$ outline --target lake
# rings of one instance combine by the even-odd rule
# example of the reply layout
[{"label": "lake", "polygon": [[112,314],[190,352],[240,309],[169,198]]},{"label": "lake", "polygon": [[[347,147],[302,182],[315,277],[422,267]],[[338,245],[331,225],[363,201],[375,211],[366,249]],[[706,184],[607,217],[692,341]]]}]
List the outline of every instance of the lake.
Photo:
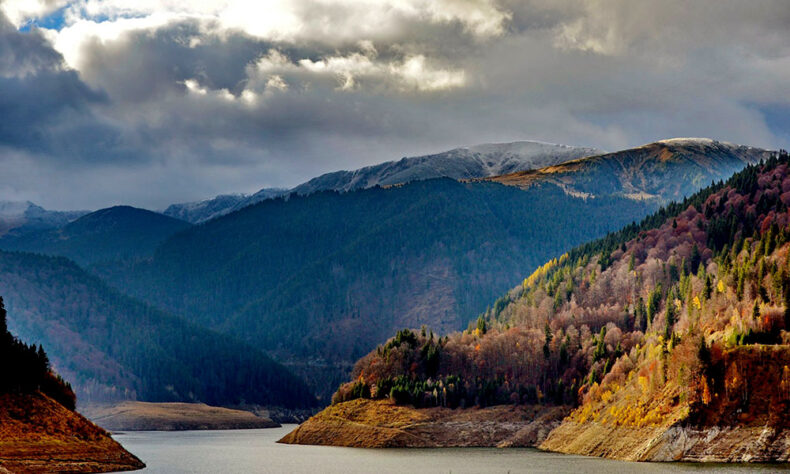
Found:
[{"label": "lake", "polygon": [[789,465],[750,465],[631,463],[541,452],[535,449],[457,448],[429,449],[368,449],[289,445],[280,445],[275,442],[296,426],[287,425],[280,428],[252,430],[158,432],[128,432],[113,435],[127,449],[142,459],[148,466],[144,473],[291,473],[295,474],[320,473],[335,474],[374,473],[444,474],[487,473],[586,473],[733,472],[755,473],[782,470],[790,471]]}]

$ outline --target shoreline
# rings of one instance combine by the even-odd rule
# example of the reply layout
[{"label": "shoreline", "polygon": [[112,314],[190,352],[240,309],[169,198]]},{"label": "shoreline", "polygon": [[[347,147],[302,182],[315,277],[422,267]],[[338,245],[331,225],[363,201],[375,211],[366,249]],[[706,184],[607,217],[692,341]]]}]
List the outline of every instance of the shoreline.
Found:
[{"label": "shoreline", "polygon": [[757,463],[784,464],[790,461],[790,432],[765,426],[685,426],[680,419],[667,425],[646,427],[608,426],[593,422],[576,423],[567,416],[571,411],[569,407],[550,407],[501,405],[484,408],[418,408],[395,405],[391,400],[369,400],[358,399],[331,406],[294,429],[277,442],[284,444],[368,448],[412,448],[517,447],[534,448],[543,452],[632,462],[709,463],[752,465]]}]

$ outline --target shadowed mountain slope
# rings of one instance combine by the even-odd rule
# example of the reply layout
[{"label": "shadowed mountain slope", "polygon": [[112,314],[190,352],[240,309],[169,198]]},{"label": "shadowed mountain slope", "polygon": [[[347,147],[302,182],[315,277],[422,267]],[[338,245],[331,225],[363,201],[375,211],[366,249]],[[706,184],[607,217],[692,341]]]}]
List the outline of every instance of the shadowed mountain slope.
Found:
[{"label": "shadowed mountain slope", "polygon": [[9,326],[26,340],[46,346],[52,361],[58,371],[70,380],[82,401],[130,399],[153,401],[200,401],[214,405],[231,404],[244,402],[292,407],[310,406],[315,400],[302,382],[257,349],[226,336],[201,328],[120,294],[64,258],[0,251],[0,281],[11,316]]},{"label": "shadowed mountain slope", "polygon": [[648,213],[651,205],[618,197],[583,200],[568,195],[551,183],[525,191],[495,183],[466,184],[447,179],[414,182],[389,189],[376,188],[346,193],[326,192],[265,201],[177,234],[164,243],[150,260],[95,266],[94,271],[118,287],[153,304],[266,349],[326,391],[344,378],[350,363],[398,327],[425,324],[448,331],[462,327],[492,299],[514,283],[525,269],[593,236],[598,236]]},{"label": "shadowed mountain slope", "polygon": [[144,257],[152,254],[155,248],[167,238],[177,232],[190,227],[189,223],[153,212],[126,206],[116,206],[87,214],[60,228],[36,233],[28,233],[15,238],[6,238],[0,242],[0,248],[7,250],[26,251],[67,257],[82,265],[89,265],[97,262]]}]

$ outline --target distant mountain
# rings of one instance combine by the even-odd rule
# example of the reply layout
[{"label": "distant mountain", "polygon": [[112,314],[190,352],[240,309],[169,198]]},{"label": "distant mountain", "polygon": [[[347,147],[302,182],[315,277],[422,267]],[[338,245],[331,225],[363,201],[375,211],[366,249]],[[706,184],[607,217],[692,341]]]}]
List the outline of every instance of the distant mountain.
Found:
[{"label": "distant mountain", "polygon": [[631,149],[579,159],[535,170],[523,171],[493,177],[488,180],[521,187],[528,187],[535,183],[554,183],[570,194],[580,196],[593,196],[615,194],[632,199],[667,201],[680,199],[714,180],[725,179],[748,164],[753,164],[770,157],[771,152],[763,149],[737,145],[703,138],[676,138],[657,142]]},{"label": "distant mountain", "polygon": [[339,171],[322,175],[290,190],[303,195],[324,190],[348,191],[376,186],[386,186],[433,178],[448,177],[456,180],[487,177],[540,168],[587,156],[601,154],[599,149],[567,146],[531,141],[520,141],[509,143],[493,143],[455,149],[436,154],[406,158],[363,168],[353,171]]},{"label": "distant mountain", "polygon": [[224,195],[220,195],[214,198],[196,202],[190,202],[170,205],[162,214],[196,224],[215,218],[259,201],[288,194],[290,190],[277,188],[265,188],[252,195],[238,194]]},{"label": "distant mountain", "polygon": [[88,213],[90,211],[50,211],[28,201],[0,201],[0,237],[7,235],[16,236],[24,235],[28,232],[36,232],[60,227]]},{"label": "distant mountain", "polygon": [[153,212],[126,206],[116,206],[87,214],[61,228],[36,232],[31,232],[18,236],[7,236],[0,240],[0,248],[7,250],[27,251],[51,255],[58,255],[67,257],[82,265],[88,265],[103,261],[138,258],[152,255],[155,248],[167,238],[177,232],[190,227],[189,223]]},{"label": "distant mountain", "polygon": [[24,340],[45,346],[55,368],[72,384],[81,401],[97,401],[135,399],[147,401],[199,401],[214,405],[249,403],[295,407],[311,406],[316,400],[302,381],[254,347],[231,338],[194,325],[180,318],[169,315],[119,293],[63,257],[48,257],[24,253],[0,251],[0,283],[9,312],[8,326]]},{"label": "distant mountain", "polygon": [[387,186],[421,180],[446,177],[457,179],[481,178],[550,166],[581,157],[600,154],[600,149],[551,144],[533,141],[520,141],[509,143],[495,143],[459,148],[436,154],[405,158],[351,171],[340,171],[328,173],[315,178],[292,189],[266,188],[252,195],[224,195],[204,201],[171,205],[163,214],[195,223],[203,222],[264,200],[295,193],[305,195],[320,191],[349,191],[377,186]]}]

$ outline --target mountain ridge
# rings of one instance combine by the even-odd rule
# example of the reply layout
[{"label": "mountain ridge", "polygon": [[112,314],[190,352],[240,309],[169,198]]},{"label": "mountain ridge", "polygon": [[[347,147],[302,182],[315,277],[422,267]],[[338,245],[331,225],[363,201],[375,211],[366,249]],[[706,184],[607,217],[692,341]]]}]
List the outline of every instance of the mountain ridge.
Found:
[{"label": "mountain ridge", "polygon": [[0,201],[0,239],[8,235],[15,236],[20,236],[28,233],[57,228],[62,226],[90,212],[91,211],[50,211],[29,201]]},{"label": "mountain ridge", "polygon": [[[538,182],[553,182],[570,194],[591,198],[601,191],[601,183],[609,183],[610,187],[617,186],[621,188],[620,195],[637,200],[647,200],[654,199],[660,202],[683,199],[683,190],[691,186],[701,187],[711,181],[707,178],[719,179],[726,178],[747,164],[754,164],[769,157],[773,151],[728,143],[705,138],[675,138],[650,143],[634,148],[572,160],[559,164],[535,170],[529,170],[477,180],[490,181],[526,188]],[[664,173],[674,173],[673,182],[653,182],[645,172],[654,172],[662,167]],[[672,169],[683,165],[687,167],[676,172]],[[702,182],[703,177],[709,180]]]},{"label": "mountain ridge", "polygon": [[156,247],[168,237],[189,227],[190,223],[148,210],[126,206],[114,206],[86,214],[58,228],[36,233],[31,232],[15,237],[8,236],[0,241],[0,248],[13,251],[27,251],[67,257],[82,265],[88,265],[103,261],[117,260],[127,258],[141,258],[151,255]]},{"label": "mountain ridge", "polygon": [[445,177],[460,179],[488,176],[521,170],[537,168],[600,152],[594,148],[569,146],[536,141],[518,141],[503,143],[488,143],[456,148],[443,152],[400,159],[367,166],[353,170],[343,170],[328,172],[289,189],[265,188],[251,195],[222,195],[203,201],[170,205],[163,213],[195,223],[203,222],[264,200],[288,195],[292,193],[303,195],[330,190],[347,192],[352,190],[406,183],[411,181]]}]

